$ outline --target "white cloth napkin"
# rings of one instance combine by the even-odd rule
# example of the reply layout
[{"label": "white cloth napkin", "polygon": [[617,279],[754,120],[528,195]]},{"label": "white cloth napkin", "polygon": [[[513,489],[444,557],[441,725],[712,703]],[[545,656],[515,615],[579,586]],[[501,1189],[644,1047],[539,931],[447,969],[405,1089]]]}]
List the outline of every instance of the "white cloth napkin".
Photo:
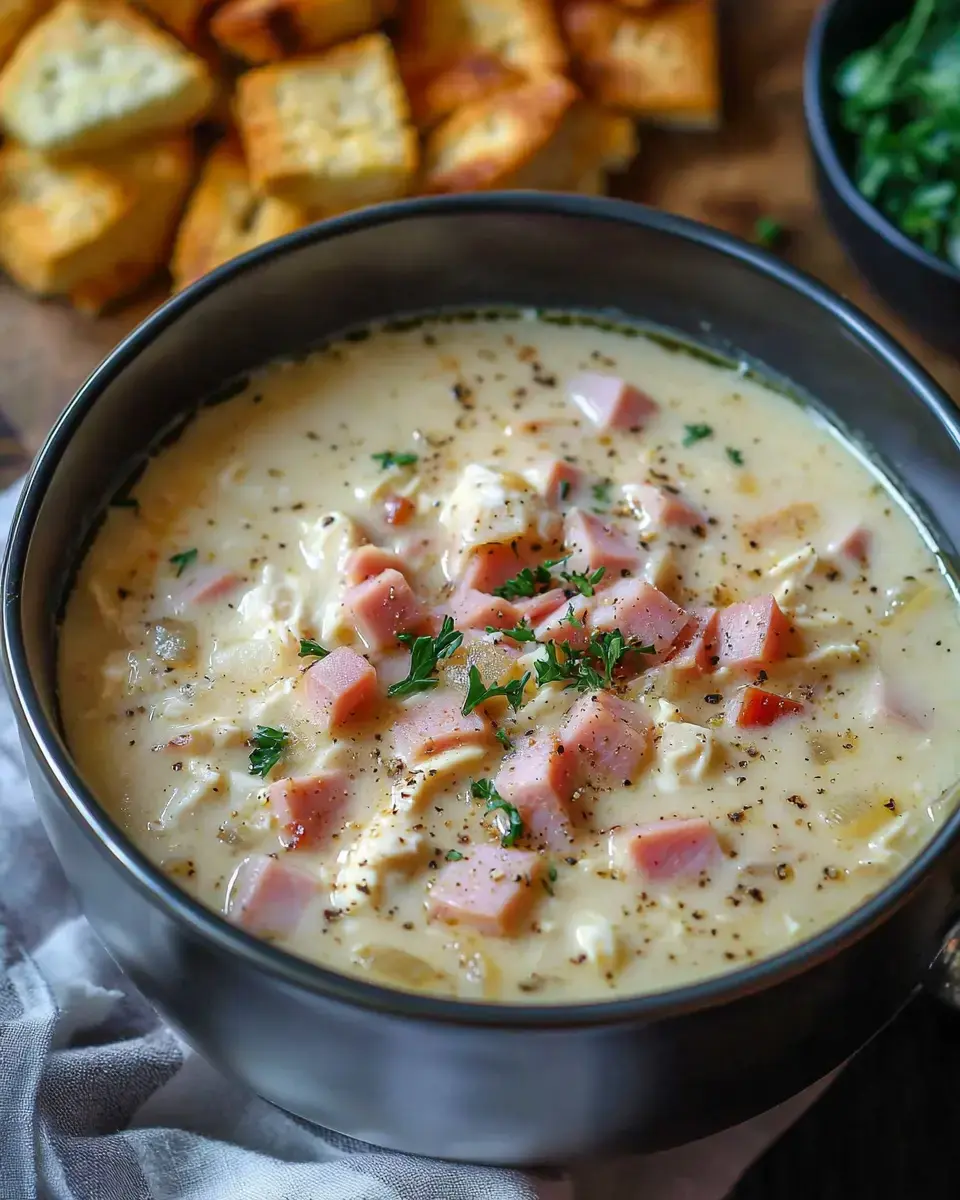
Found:
[{"label": "white cloth napkin", "polygon": [[[629,1200],[720,1200],[754,1159],[811,1103],[826,1081],[770,1113],[725,1133],[668,1153],[589,1164],[552,1179],[469,1165],[455,1165],[383,1151],[293,1119],[225,1080],[171,1032],[113,963],[76,907],[39,822],[26,779],[9,701],[0,691],[0,1197],[4,1200]],[[19,488],[0,494],[0,540],[8,530]]]}]

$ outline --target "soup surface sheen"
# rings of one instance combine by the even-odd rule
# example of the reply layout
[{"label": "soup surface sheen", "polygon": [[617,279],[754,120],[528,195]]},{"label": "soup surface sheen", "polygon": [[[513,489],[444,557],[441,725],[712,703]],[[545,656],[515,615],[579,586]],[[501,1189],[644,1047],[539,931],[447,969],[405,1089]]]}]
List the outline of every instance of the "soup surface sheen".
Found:
[{"label": "soup surface sheen", "polygon": [[62,626],[59,689],[68,742],[88,783],[140,848],[185,889],[251,932],[333,968],[401,988],[504,1001],[566,1002],[656,991],[734,968],[811,936],[883,886],[938,825],[960,763],[957,605],[932,552],[897,501],[830,429],[807,411],[739,374],[621,330],[510,317],[434,321],[345,340],[300,362],[269,367],[232,400],[204,409],[110,512],[80,571]]}]

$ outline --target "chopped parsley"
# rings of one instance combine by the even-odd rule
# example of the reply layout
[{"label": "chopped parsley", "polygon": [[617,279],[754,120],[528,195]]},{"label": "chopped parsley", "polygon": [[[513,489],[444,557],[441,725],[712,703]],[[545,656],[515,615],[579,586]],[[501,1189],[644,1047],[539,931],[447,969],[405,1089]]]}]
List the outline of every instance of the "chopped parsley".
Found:
[{"label": "chopped parsley", "polygon": [[784,227],[778,220],[766,215],[762,215],[756,221],[754,227],[754,240],[760,245],[768,249],[774,249],[780,244],[784,236]]},{"label": "chopped parsley", "polygon": [[467,695],[462,710],[463,715],[469,715],[480,703],[497,696],[504,696],[514,711],[518,711],[523,702],[523,693],[527,683],[531,677],[529,671],[520,678],[502,686],[496,685],[485,687],[478,668],[473,664],[469,670]]},{"label": "chopped parsley", "polygon": [[566,615],[562,618],[561,623],[565,623],[575,628],[583,628],[583,621],[577,618],[574,612],[572,602],[568,608]]},{"label": "chopped parsley", "polygon": [[195,547],[171,556],[168,561],[173,565],[177,567],[177,577],[181,576],[186,568],[193,564],[198,555],[198,551]]},{"label": "chopped parsley", "polygon": [[612,686],[614,671],[629,650],[647,654],[655,653],[655,647],[628,642],[619,630],[592,635],[584,650],[573,650],[566,643],[561,647],[555,642],[544,643],[547,658],[534,662],[539,687],[551,682],[562,682],[565,687],[574,686],[580,691],[596,690]]},{"label": "chopped parsley", "polygon": [[744,459],[741,451],[733,447],[727,446],[725,450],[726,455],[730,462],[737,466],[742,466],[744,463]]},{"label": "chopped parsley", "polygon": [[512,747],[512,743],[505,729],[501,728],[497,728],[495,735],[496,739],[502,744],[505,749],[509,751]]},{"label": "chopped parsley", "polygon": [[327,656],[330,652],[319,643],[311,639],[301,638],[299,648],[298,657],[314,657],[321,659]]},{"label": "chopped parsley", "polygon": [[587,597],[593,597],[595,585],[599,583],[605,573],[605,568],[601,566],[591,573],[561,573],[561,579],[567,582],[578,590],[583,595]]},{"label": "chopped parsley", "polygon": [[558,875],[557,867],[555,865],[551,864],[548,869],[547,875],[550,882],[552,883],[556,882]]},{"label": "chopped parsley", "polygon": [[523,833],[523,824],[522,819],[516,807],[506,800],[499,794],[491,780],[487,779],[474,780],[470,785],[471,793],[475,798],[485,800],[487,811],[503,810],[508,820],[508,826],[506,832],[501,832],[501,846],[505,848],[512,847]]},{"label": "chopped parsley", "polygon": [[687,424],[684,426],[685,432],[682,443],[684,447],[688,447],[701,440],[709,438],[713,436],[713,428],[706,424]]},{"label": "chopped parsley", "polygon": [[571,483],[567,480],[561,480],[559,488],[559,496],[561,501],[566,501],[570,494],[571,490]]},{"label": "chopped parsley", "polygon": [[505,629],[501,630],[491,626],[486,627],[486,633],[498,633],[517,642],[531,642],[536,640],[535,634],[526,618],[521,618],[518,624],[511,629]]},{"label": "chopped parsley", "polygon": [[548,590],[552,581],[551,569],[567,561],[569,555],[559,559],[547,561],[533,568],[524,568],[515,576],[505,582],[501,587],[494,589],[493,594],[507,600],[532,597],[540,591]]},{"label": "chopped parsley", "polygon": [[388,469],[395,466],[398,467],[410,466],[414,464],[418,461],[418,455],[413,453],[405,452],[395,452],[388,450],[387,451],[371,454],[371,458],[378,462],[382,469]]},{"label": "chopped parsley", "polygon": [[266,726],[258,726],[249,742],[253,747],[249,757],[249,770],[252,775],[266,777],[283,755],[290,736],[288,732],[282,729]]},{"label": "chopped parsley", "polygon": [[446,615],[436,639],[428,635],[415,637],[411,634],[399,634],[397,639],[411,647],[411,662],[408,677],[390,686],[387,691],[388,696],[405,696],[432,689],[440,683],[434,674],[440,661],[456,652],[463,640],[462,633],[455,630],[452,617]]},{"label": "chopped parsley", "polygon": [[446,854],[444,859],[448,862],[452,862],[461,861],[464,857],[462,853],[455,849],[451,849]]},{"label": "chopped parsley", "polygon": [[598,504],[609,505],[611,500],[611,491],[612,483],[609,479],[596,484],[592,488],[592,494],[595,500]]},{"label": "chopped parsley", "polygon": [[555,894],[553,886],[557,879],[558,875],[557,869],[555,865],[551,864],[548,868],[545,876],[541,881],[544,888],[551,897]]}]

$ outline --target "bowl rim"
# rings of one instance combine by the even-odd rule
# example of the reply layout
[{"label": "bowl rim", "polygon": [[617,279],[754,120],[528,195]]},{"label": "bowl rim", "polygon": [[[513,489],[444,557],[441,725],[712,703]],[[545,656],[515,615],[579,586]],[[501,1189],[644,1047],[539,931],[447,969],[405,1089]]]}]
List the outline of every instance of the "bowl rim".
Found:
[{"label": "bowl rim", "polygon": [[935,255],[907,236],[858,190],[838,153],[828,125],[824,93],[826,83],[823,72],[824,46],[830,34],[831,21],[843,5],[851,4],[851,0],[826,0],[817,9],[808,36],[803,69],[803,105],[807,131],[814,154],[833,187],[847,208],[896,250],[947,279],[960,284],[960,269],[945,259]]},{"label": "bowl rim", "polygon": [[728,257],[794,291],[832,315],[848,333],[910,386],[960,448],[960,416],[936,382],[875,323],[819,282],[759,248],[716,228],[631,202],[602,198],[534,192],[501,192],[400,200],[336,217],[288,235],[229,262],[165,302],[128,335],[92,373],[67,406],[46,439],[23,486],[11,526],[3,561],[2,654],[6,682],[20,732],[56,799],[102,853],[111,858],[136,890],[190,936],[295,989],[394,1017],[459,1025],[515,1029],[592,1027],[659,1020],[722,1005],[782,983],[825,962],[887,920],[921,886],[929,870],[960,834],[960,805],[907,866],[866,902],[808,939],[759,961],[678,987],[645,994],[570,1004],[499,1003],[404,992],[363,980],[301,958],[244,931],[179,888],[135,846],[83,782],[55,725],[48,721],[28,667],[20,609],[19,587],[44,494],[74,433],[100,396],[145,346],[215,290],[268,261],[341,236],[418,217],[463,217],[491,212],[583,218],[639,227],[668,239],[679,239]]}]

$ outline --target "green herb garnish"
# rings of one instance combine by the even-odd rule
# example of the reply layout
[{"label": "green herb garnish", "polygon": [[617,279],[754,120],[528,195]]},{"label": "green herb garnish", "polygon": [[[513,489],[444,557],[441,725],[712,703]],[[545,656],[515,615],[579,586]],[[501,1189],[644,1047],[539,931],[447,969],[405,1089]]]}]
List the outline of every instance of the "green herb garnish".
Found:
[{"label": "green herb garnish", "polygon": [[447,616],[443,621],[438,637],[399,634],[397,639],[411,647],[411,664],[407,678],[390,686],[387,692],[389,696],[411,695],[437,687],[439,682],[434,674],[440,661],[456,652],[462,643],[463,634],[455,630],[452,618]]},{"label": "green herb garnish", "polygon": [[494,589],[493,595],[509,600],[532,597],[540,591],[548,590],[552,581],[551,569],[567,561],[569,555],[559,559],[547,561],[533,568],[524,568],[515,576],[505,582],[501,587]]},{"label": "green herb garnish", "polygon": [[177,567],[177,577],[181,576],[186,568],[192,564],[196,559],[198,555],[198,551],[195,547],[171,556],[168,561],[173,565]]},{"label": "green herb garnish", "polygon": [[486,633],[496,633],[520,643],[536,641],[534,632],[526,618],[521,618],[517,625],[511,629],[497,629],[491,626],[486,627]]},{"label": "green herb garnish", "polygon": [[861,193],[897,227],[926,250],[960,267],[960,4],[955,0],[917,0],[909,16],[891,27],[876,43],[851,55],[841,65],[833,81],[840,100],[840,122],[855,141],[854,180]]},{"label": "green herb garnish", "polygon": [[315,640],[309,639],[301,638],[299,648],[298,657],[314,657],[321,659],[327,656],[330,652]]},{"label": "green herb garnish", "polygon": [[780,244],[784,235],[784,228],[782,224],[770,216],[761,216],[756,220],[754,228],[754,240],[760,245],[768,249],[773,249]]},{"label": "green herb garnish", "polygon": [[595,500],[598,504],[609,505],[611,498],[610,494],[612,485],[612,481],[606,480],[592,486],[592,494]]},{"label": "green herb garnish", "polygon": [[252,775],[266,777],[282,756],[290,735],[283,729],[265,726],[257,726],[253,736],[248,743],[254,747],[249,756],[249,770]]},{"label": "green herb garnish", "polygon": [[605,568],[601,566],[591,573],[561,573],[560,578],[574,587],[584,596],[589,597],[594,596],[595,587],[605,575]]},{"label": "green herb garnish", "polygon": [[509,751],[512,747],[512,743],[506,731],[502,728],[498,728],[495,733],[496,740],[497,740],[503,745],[504,749]]},{"label": "green herb garnish", "polygon": [[567,480],[561,480],[559,488],[559,496],[561,501],[566,501],[570,494],[571,490],[571,483]]},{"label": "green herb garnish", "polygon": [[395,466],[400,467],[414,465],[418,460],[418,455],[413,453],[403,452],[399,452],[387,451],[371,454],[371,458],[378,462],[383,470]]},{"label": "green herb garnish", "polygon": [[461,861],[464,857],[462,853],[455,849],[450,849],[445,856],[445,861],[452,862]]},{"label": "green herb garnish", "polygon": [[713,436],[713,431],[712,427],[706,424],[687,424],[684,426],[685,434],[682,443],[684,447],[688,447],[701,440],[709,438]]},{"label": "green herb garnish", "polygon": [[741,451],[733,447],[727,446],[725,450],[726,455],[730,462],[737,466],[742,466],[744,462],[744,459]]},{"label": "green herb garnish", "polygon": [[583,621],[576,617],[572,604],[570,604],[567,611],[566,615],[561,619],[561,623],[565,623],[575,628],[583,628]]},{"label": "green herb garnish", "polygon": [[484,684],[478,668],[473,664],[469,670],[467,695],[462,710],[463,715],[469,715],[480,703],[497,696],[504,696],[514,711],[518,711],[523,702],[523,693],[527,683],[531,677],[529,671],[520,678],[502,686],[496,685],[487,688]]},{"label": "green herb garnish", "polygon": [[514,845],[523,832],[523,824],[522,819],[516,807],[507,801],[499,794],[491,780],[487,779],[472,781],[470,786],[472,795],[476,798],[486,800],[486,810],[491,811],[501,809],[506,813],[509,823],[507,831],[501,835],[501,847],[508,848]]},{"label": "green herb garnish", "polygon": [[534,662],[539,687],[551,682],[562,682],[565,687],[574,686],[580,691],[596,690],[612,687],[614,671],[629,650],[647,654],[655,653],[655,647],[628,642],[619,630],[592,635],[584,650],[576,650],[565,644],[561,646],[555,642],[544,643],[546,658]]},{"label": "green herb garnish", "polygon": [[558,875],[556,866],[552,864],[547,868],[546,877],[541,880],[544,888],[551,897],[555,894],[553,886],[557,879]]}]

